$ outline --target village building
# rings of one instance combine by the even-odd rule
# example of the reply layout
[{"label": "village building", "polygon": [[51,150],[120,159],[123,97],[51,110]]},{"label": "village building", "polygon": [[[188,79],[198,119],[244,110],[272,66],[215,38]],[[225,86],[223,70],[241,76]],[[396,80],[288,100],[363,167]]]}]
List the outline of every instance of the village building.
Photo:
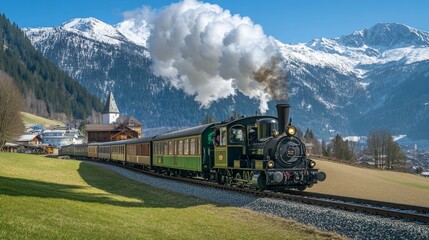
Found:
[{"label": "village building", "polygon": [[112,92],[110,91],[107,98],[106,103],[103,109],[102,116],[103,121],[101,122],[104,124],[111,124],[115,123],[118,118],[120,114],[120,113],[115,100]]},{"label": "village building", "polygon": [[29,134],[25,134],[20,136],[15,142],[15,144],[11,143],[8,143],[5,149],[6,151],[13,152],[28,153],[49,154],[53,154],[55,151],[55,147],[50,144],[47,144],[43,143],[43,135],[41,134],[37,134],[31,133]]},{"label": "village building", "polygon": [[1,151],[10,152],[17,152],[20,146],[19,144],[12,143],[6,142],[6,144],[2,147],[4,148],[0,149]]},{"label": "village building", "polygon": [[109,92],[102,114],[102,124],[87,124],[86,128],[88,143],[99,142],[103,142],[123,140],[142,137],[143,135],[142,129],[142,125],[137,119],[132,116],[121,116],[119,110],[112,92]]},{"label": "village building", "polygon": [[44,130],[42,133],[42,139],[44,144],[51,145],[57,147],[59,147],[72,144],[80,144],[84,143],[84,139],[79,130],[77,129],[65,127],[54,127],[56,128]]},{"label": "village building", "polygon": [[123,115],[124,116],[119,116],[116,121],[118,123],[116,124],[121,124],[137,132],[138,133],[138,137],[143,137],[142,124],[142,123],[138,121],[135,117],[131,116]]},{"label": "village building", "polygon": [[37,134],[23,134],[25,135],[21,135],[15,142],[19,145],[39,145],[37,144],[41,143],[41,137]]},{"label": "village building", "polygon": [[124,125],[120,124],[87,124],[86,128],[88,139],[88,143],[99,142],[103,142],[123,140],[135,138],[138,138],[138,133],[130,128]]}]

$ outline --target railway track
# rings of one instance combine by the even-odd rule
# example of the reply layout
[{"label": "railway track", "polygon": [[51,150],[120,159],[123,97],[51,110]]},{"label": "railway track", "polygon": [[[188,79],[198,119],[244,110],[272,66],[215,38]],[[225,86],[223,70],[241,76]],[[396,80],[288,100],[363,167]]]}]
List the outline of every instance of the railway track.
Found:
[{"label": "railway track", "polygon": [[184,182],[191,184],[243,193],[255,196],[279,199],[293,201],[313,205],[335,208],[353,212],[361,212],[367,214],[381,216],[394,219],[416,222],[420,224],[429,225],[429,208],[425,207],[394,203],[347,197],[325,194],[306,192],[302,192],[290,190],[285,192],[262,191],[245,188],[233,185],[232,186],[222,185],[216,183],[204,181],[193,178],[186,178],[161,174],[113,162],[109,162],[92,160],[86,160],[107,164],[115,165],[132,171],[150,175],[159,178],[167,179]]}]

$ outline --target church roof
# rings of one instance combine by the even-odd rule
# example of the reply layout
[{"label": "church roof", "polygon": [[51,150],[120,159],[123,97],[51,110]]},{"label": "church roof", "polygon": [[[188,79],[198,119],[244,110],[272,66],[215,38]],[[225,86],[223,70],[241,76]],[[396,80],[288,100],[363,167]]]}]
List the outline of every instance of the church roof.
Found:
[{"label": "church roof", "polygon": [[107,98],[106,103],[105,105],[102,113],[104,114],[111,113],[119,113],[119,110],[116,103],[112,92],[110,91]]}]

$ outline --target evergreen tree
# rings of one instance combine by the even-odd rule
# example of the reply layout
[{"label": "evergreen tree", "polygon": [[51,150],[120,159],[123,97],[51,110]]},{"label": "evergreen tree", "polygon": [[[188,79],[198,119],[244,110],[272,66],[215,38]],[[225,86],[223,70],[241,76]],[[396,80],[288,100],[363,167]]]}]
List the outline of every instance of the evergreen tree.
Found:
[{"label": "evergreen tree", "polygon": [[323,138],[322,140],[322,144],[321,148],[322,156],[327,157],[329,157],[329,150],[325,140]]},{"label": "evergreen tree", "polygon": [[0,69],[7,73],[14,81],[21,94],[27,98],[27,109],[36,114],[48,117],[53,117],[61,113],[65,114],[69,118],[84,119],[91,115],[93,110],[100,112],[102,107],[101,101],[89,93],[86,89],[51,62],[32,46],[30,41],[20,29],[15,24],[11,24],[5,16],[1,14],[0,19]]},{"label": "evergreen tree", "polygon": [[213,114],[209,113],[208,112],[204,119],[202,123],[202,124],[206,124],[213,123],[217,122],[217,121]]},{"label": "evergreen tree", "polygon": [[337,160],[350,162],[356,158],[353,151],[351,150],[350,145],[348,140],[344,141],[340,134],[338,134],[331,140],[330,145],[330,150],[329,155],[335,159]]}]

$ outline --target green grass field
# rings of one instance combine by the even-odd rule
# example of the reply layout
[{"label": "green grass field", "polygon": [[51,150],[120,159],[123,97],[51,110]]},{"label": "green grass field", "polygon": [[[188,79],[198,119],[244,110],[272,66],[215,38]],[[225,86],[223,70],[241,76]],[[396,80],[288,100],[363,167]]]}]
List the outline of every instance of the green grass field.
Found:
[{"label": "green grass field", "polygon": [[0,153],[0,239],[266,239],[325,239],[340,238],[335,234],[321,232],[294,222],[237,208],[218,205],[196,198],[182,195],[158,189],[130,180],[104,169],[75,160],[62,160],[31,155]]},{"label": "green grass field", "polygon": [[25,125],[28,126],[33,125],[54,126],[58,125],[61,126],[65,126],[65,124],[59,121],[52,120],[41,117],[30,113],[25,112],[21,112],[21,116]]}]

